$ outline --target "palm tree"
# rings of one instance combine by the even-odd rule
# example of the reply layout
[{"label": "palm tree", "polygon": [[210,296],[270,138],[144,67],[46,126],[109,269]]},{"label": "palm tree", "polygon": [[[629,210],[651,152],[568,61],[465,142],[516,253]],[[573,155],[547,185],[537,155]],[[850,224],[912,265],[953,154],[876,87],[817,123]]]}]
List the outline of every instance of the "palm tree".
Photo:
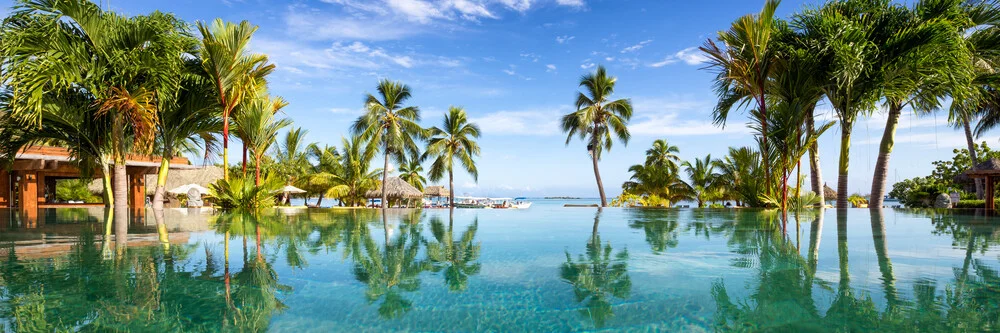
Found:
[{"label": "palm tree", "polygon": [[[301,181],[306,180],[305,175],[307,175],[311,166],[308,159],[308,149],[309,145],[305,143],[305,135],[309,132],[297,127],[289,130],[280,144],[275,146],[272,153],[276,160],[278,175],[286,180],[286,185],[290,185],[297,182],[301,185]],[[283,197],[283,204],[289,204],[290,198],[286,192]]]},{"label": "palm tree", "polygon": [[922,31],[934,35],[922,41],[923,45],[917,46],[917,51],[904,55],[897,61],[889,63],[883,70],[885,74],[885,89],[883,93],[888,111],[888,115],[875,166],[869,208],[874,209],[881,209],[886,189],[890,155],[894,144],[895,134],[899,118],[904,107],[909,106],[917,112],[927,113],[939,107],[940,99],[946,95],[948,88],[961,84],[957,82],[967,71],[963,68],[972,63],[966,56],[961,33],[955,25],[963,23],[951,21],[950,14],[960,12],[961,2],[951,1],[948,6],[932,5],[925,2],[917,2],[914,12],[919,14],[900,24],[899,30],[913,30]]},{"label": "palm tree", "polygon": [[360,136],[355,136],[350,139],[342,138],[342,148],[339,168],[330,176],[331,183],[336,185],[328,189],[327,196],[339,198],[343,205],[354,206],[363,201],[363,195],[369,190],[377,188],[379,184],[378,178],[382,173],[381,169],[371,170],[370,166],[372,158]]},{"label": "palm tree", "polygon": [[275,141],[278,133],[282,128],[290,126],[293,122],[286,118],[276,119],[276,112],[287,104],[280,98],[273,98],[263,95],[245,102],[241,110],[234,118],[234,124],[246,134],[245,143],[248,147],[253,157],[255,173],[255,185],[261,185],[261,166],[262,160],[267,151]]},{"label": "palm tree", "polygon": [[[395,82],[385,79],[379,82],[377,89],[379,97],[368,93],[365,104],[365,113],[356,120],[352,127],[355,135],[368,142],[368,146],[364,151],[369,154],[373,154],[381,150],[384,160],[382,179],[383,184],[387,181],[390,155],[399,163],[406,160],[404,154],[409,153],[410,157],[414,159],[419,155],[418,148],[414,139],[421,139],[426,137],[426,132],[417,123],[420,119],[419,107],[413,106],[404,106],[406,102],[411,96],[410,87],[399,82]],[[382,187],[382,208],[388,207],[386,188]]]},{"label": "palm tree", "polygon": [[694,164],[687,161],[682,164],[691,181],[689,184],[699,208],[703,208],[705,201],[714,200],[718,192],[718,186],[716,182],[718,176],[715,172],[715,165],[709,154],[703,159],[696,159]]},{"label": "palm tree", "polygon": [[[764,7],[758,15],[746,15],[733,22],[729,30],[718,32],[718,39],[723,45],[723,49],[710,39],[700,48],[708,57],[709,68],[714,68],[717,72],[715,88],[720,100],[714,111],[715,122],[724,126],[731,108],[737,105],[745,105],[751,100],[756,103],[756,108],[759,116],[756,120],[761,127],[761,139],[763,146],[767,146],[767,131],[766,118],[768,113],[766,97],[769,78],[773,70],[776,59],[776,55],[772,45],[773,35],[777,29],[774,14],[781,0],[766,0]],[[766,149],[761,149],[764,162],[769,160]],[[765,168],[765,178],[770,178],[769,173]]]},{"label": "palm tree", "polygon": [[675,154],[679,154],[679,147],[671,145],[664,139],[658,139],[653,142],[652,147],[646,150],[646,158],[645,165],[663,168],[676,172],[681,162],[680,158]]},{"label": "palm tree", "polygon": [[617,79],[608,75],[604,66],[598,66],[596,72],[587,74],[581,77],[579,86],[585,87],[586,93],[579,91],[576,103],[577,110],[564,116],[561,122],[563,132],[567,133],[566,146],[570,143],[575,135],[588,142],[587,150],[592,160],[595,176],[601,199],[601,207],[607,207],[607,201],[598,166],[598,162],[604,150],[610,150],[613,144],[612,131],[623,144],[627,145],[630,135],[627,126],[633,111],[630,99],[620,99],[611,101]]},{"label": "palm tree", "polygon": [[472,175],[474,180],[478,180],[478,170],[473,159],[480,154],[480,147],[476,141],[480,136],[480,130],[477,124],[469,122],[465,111],[460,107],[451,106],[443,121],[443,128],[432,127],[429,131],[430,137],[424,157],[434,157],[430,172],[430,180],[439,181],[447,170],[449,183],[449,207],[454,207],[454,165],[456,158],[468,173]]},{"label": "palm tree", "polygon": [[248,45],[257,27],[246,21],[235,24],[217,18],[210,25],[199,21],[197,25],[202,37],[201,46],[202,68],[214,84],[215,93],[222,113],[223,131],[223,156],[224,178],[228,180],[228,146],[230,117],[239,104],[248,97],[256,94],[259,89],[265,86],[265,77],[273,71],[275,66],[269,63],[266,55],[248,52]]},{"label": "palm tree", "polygon": [[158,173],[153,202],[153,209],[162,209],[166,182],[169,170],[169,164],[171,159],[184,153],[198,153],[199,145],[203,149],[201,153],[204,158],[208,158],[217,148],[217,142],[216,133],[221,131],[222,123],[218,115],[217,105],[212,94],[211,83],[202,75],[190,75],[191,77],[184,79],[177,94],[168,98],[161,99],[161,104],[158,109],[160,122],[157,131],[157,148],[161,163]]},{"label": "palm tree", "polygon": [[[184,64],[188,45],[182,22],[171,15],[160,13],[130,17],[104,11],[95,4],[82,0],[62,1],[24,2],[4,32],[3,56],[5,60],[4,83],[11,91],[11,112],[26,119],[34,119],[39,127],[47,92],[58,93],[79,90],[91,95],[96,106],[94,117],[110,117],[110,155],[114,165],[114,198],[119,203],[127,202],[127,177],[125,163],[128,154],[149,152],[153,145],[158,121],[158,99],[174,87]],[[116,244],[122,251],[125,247],[129,215],[127,205],[115,205]]]},{"label": "palm tree", "polygon": [[340,163],[341,157],[335,146],[326,145],[321,148],[315,143],[307,146],[307,155],[315,161],[307,178],[304,189],[312,193],[318,193],[319,197],[316,206],[319,207],[322,203],[324,196],[334,185],[331,177],[339,172],[341,165]]},{"label": "palm tree", "polygon": [[749,147],[736,148],[730,147],[727,155],[721,159],[713,161],[715,168],[719,170],[717,182],[723,189],[723,198],[736,201],[736,205],[751,204],[759,202],[759,197],[765,181],[761,177],[763,173],[760,154],[756,151]]},{"label": "palm tree", "polygon": [[419,160],[414,159],[407,162],[399,167],[400,178],[422,192],[427,181],[422,174],[424,170]]}]

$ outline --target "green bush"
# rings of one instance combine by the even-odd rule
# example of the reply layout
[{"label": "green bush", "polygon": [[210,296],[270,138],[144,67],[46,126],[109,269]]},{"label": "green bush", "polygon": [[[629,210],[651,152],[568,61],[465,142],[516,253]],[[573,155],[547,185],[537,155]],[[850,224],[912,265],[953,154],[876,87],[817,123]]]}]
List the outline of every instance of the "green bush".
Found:
[{"label": "green bush", "polygon": [[268,176],[258,187],[255,183],[253,176],[244,177],[238,176],[232,176],[229,181],[223,180],[219,180],[215,183],[210,185],[210,194],[216,201],[218,205],[225,209],[242,209],[253,210],[265,208],[272,208],[275,204],[275,198],[283,186],[281,180],[276,177]]},{"label": "green bush", "polygon": [[99,203],[104,200],[100,196],[91,192],[88,187],[90,180],[82,179],[76,179],[70,180],[57,181],[56,186],[56,199],[63,202],[72,201],[81,201],[87,203]]},{"label": "green bush", "polygon": [[[985,208],[985,200],[978,200],[974,199],[972,200],[961,200],[953,206],[955,208]],[[995,204],[1000,207],[1000,199],[995,200]]]}]

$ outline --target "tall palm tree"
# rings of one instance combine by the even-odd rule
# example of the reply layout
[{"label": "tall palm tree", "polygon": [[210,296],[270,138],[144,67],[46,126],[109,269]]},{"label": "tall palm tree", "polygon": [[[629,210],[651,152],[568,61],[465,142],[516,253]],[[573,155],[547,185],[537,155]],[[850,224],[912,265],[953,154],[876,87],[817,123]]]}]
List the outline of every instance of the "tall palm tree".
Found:
[{"label": "tall palm tree", "polygon": [[[729,30],[718,32],[718,40],[722,43],[723,49],[710,39],[700,48],[708,57],[709,68],[714,68],[717,72],[715,88],[721,100],[714,111],[715,122],[724,126],[731,108],[737,105],[744,105],[751,101],[755,102],[759,116],[756,120],[761,125],[761,138],[763,146],[767,146],[767,137],[768,129],[766,123],[768,105],[766,99],[769,78],[773,70],[776,57],[772,41],[776,28],[774,13],[781,0],[766,0],[763,8],[758,15],[746,15],[733,22]],[[764,162],[769,160],[766,149],[761,149]],[[765,178],[769,178],[769,172],[765,169]]]},{"label": "tall palm tree", "polygon": [[[956,25],[962,25],[966,15],[953,15],[960,12],[962,4],[958,1],[952,1],[931,4],[919,1],[908,20],[901,23],[897,29],[921,31],[933,35],[921,41],[923,45],[917,46],[917,51],[902,55],[898,61],[888,63],[884,71],[885,88],[883,93],[888,111],[887,121],[881,141],[877,160],[875,165],[869,207],[873,209],[881,209],[886,191],[886,180],[888,176],[890,154],[894,145],[895,133],[903,108],[909,106],[916,112],[928,113],[939,107],[941,99],[949,92],[948,88],[962,85],[958,81],[968,77],[966,67],[972,63],[965,52],[963,37]],[[962,92],[951,90],[961,98]]]},{"label": "tall palm tree", "polygon": [[[272,154],[275,158],[277,174],[286,181],[286,185],[291,185],[295,182],[302,186],[302,181],[307,180],[306,176],[311,168],[308,158],[308,149],[309,145],[305,141],[305,136],[309,131],[298,127],[289,129],[281,143],[274,146]],[[283,204],[290,204],[290,199],[288,193],[284,193],[283,198]]]},{"label": "tall palm tree", "polygon": [[399,167],[400,178],[422,192],[427,181],[422,174],[424,171],[423,167],[419,160],[415,159],[407,161],[407,162]]},{"label": "tall palm tree", "polygon": [[240,112],[235,115],[233,123],[247,134],[245,145],[248,146],[253,158],[255,173],[255,185],[261,185],[261,162],[267,151],[276,140],[277,134],[282,128],[290,126],[293,122],[286,118],[277,119],[275,111],[286,105],[280,98],[274,98],[264,95],[245,102]]},{"label": "tall palm tree", "polygon": [[719,177],[717,181],[723,189],[723,198],[735,201],[737,206],[760,202],[759,198],[765,181],[761,177],[763,173],[760,154],[756,151],[749,147],[734,148],[730,147],[727,156],[712,162],[719,171]]},{"label": "tall palm tree", "polygon": [[595,176],[601,200],[601,207],[607,207],[607,201],[598,166],[598,162],[604,150],[610,150],[613,144],[612,133],[626,146],[631,136],[627,127],[628,123],[632,116],[633,108],[630,99],[609,100],[613,94],[617,78],[612,76],[608,76],[604,66],[598,66],[597,70],[581,77],[579,86],[585,87],[586,92],[579,92],[576,103],[577,110],[562,117],[561,123],[563,132],[567,133],[566,146],[570,143],[575,135],[588,142],[587,150],[592,160]]},{"label": "tall palm tree", "polygon": [[[91,95],[96,106],[94,117],[110,117],[110,155],[114,165],[114,202],[127,203],[127,177],[125,165],[128,154],[149,152],[153,145],[158,121],[157,100],[175,86],[188,51],[183,23],[171,15],[155,12],[149,15],[129,17],[104,11],[89,0],[23,2],[4,31],[3,55],[5,59],[3,78],[12,95],[11,112],[40,123],[46,92],[58,93],[79,90]],[[121,251],[125,248],[128,217],[127,204],[115,205],[116,244]]]},{"label": "tall palm tree", "polygon": [[259,28],[246,21],[235,24],[218,19],[209,24],[199,21],[197,25],[202,37],[201,48],[202,66],[205,73],[211,78],[222,114],[223,130],[223,156],[224,178],[228,181],[228,149],[230,117],[240,103],[266,85],[265,77],[273,71],[275,66],[269,63],[266,55],[250,53],[248,49],[253,33]]},{"label": "tall palm tree", "polygon": [[156,148],[161,159],[161,163],[158,173],[153,202],[153,209],[162,209],[166,182],[169,170],[169,164],[171,159],[184,153],[192,153],[199,154],[199,145],[203,157],[207,159],[217,148],[217,139],[216,134],[220,132],[222,127],[222,122],[218,115],[218,106],[215,102],[211,84],[204,76],[193,74],[183,79],[179,91],[169,98],[161,98],[161,104],[158,108],[160,122],[157,129]]},{"label": "tall palm tree", "polygon": [[311,159],[315,161],[308,175],[304,189],[313,193],[318,193],[319,197],[316,206],[319,207],[322,203],[324,196],[329,189],[333,187],[332,176],[339,172],[341,165],[340,163],[341,157],[340,153],[335,146],[325,145],[321,148],[319,145],[314,143],[307,146],[307,154]]},{"label": "tall palm tree", "polygon": [[714,200],[717,196],[719,187],[716,181],[719,177],[715,172],[715,164],[711,158],[711,155],[706,155],[704,159],[696,159],[694,165],[687,160],[682,164],[691,181],[689,184],[699,208],[704,208],[705,201]]},{"label": "tall palm tree", "polygon": [[439,181],[447,170],[449,183],[449,207],[454,207],[454,164],[456,159],[468,173],[472,175],[474,180],[478,180],[478,170],[473,159],[480,154],[480,147],[476,141],[480,136],[480,130],[477,124],[469,122],[465,111],[460,107],[451,106],[443,121],[443,128],[432,127],[429,131],[430,137],[424,157],[434,157],[430,172],[430,180]]},{"label": "tall palm tree", "polygon": [[[371,154],[381,151],[384,158],[383,165],[382,184],[386,183],[388,177],[389,163],[389,158],[393,157],[400,166],[406,159],[405,154],[409,154],[411,158],[417,158],[419,149],[414,139],[423,139],[426,135],[424,129],[419,126],[420,114],[419,108],[415,106],[404,106],[406,102],[411,96],[410,87],[400,82],[384,79],[379,82],[377,89],[379,96],[367,94],[365,104],[365,113],[356,120],[353,125],[353,133],[369,143],[364,152]],[[382,208],[388,207],[386,188],[382,187]]]}]

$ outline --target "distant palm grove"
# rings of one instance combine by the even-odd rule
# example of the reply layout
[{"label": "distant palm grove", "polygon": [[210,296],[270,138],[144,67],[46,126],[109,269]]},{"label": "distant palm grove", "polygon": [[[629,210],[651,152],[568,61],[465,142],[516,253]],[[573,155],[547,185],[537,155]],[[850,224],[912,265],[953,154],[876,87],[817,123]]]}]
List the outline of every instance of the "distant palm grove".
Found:
[{"label": "distant palm grove", "polygon": [[[440,127],[422,127],[420,107],[410,104],[411,86],[387,79],[380,80],[364,98],[364,110],[338,145],[308,142],[306,129],[296,128],[284,111],[291,102],[268,93],[268,77],[276,68],[265,54],[252,53],[249,44],[257,27],[247,22],[185,22],[166,12],[129,16],[105,10],[87,0],[19,1],[0,29],[0,81],[0,156],[9,163],[27,145],[65,146],[83,171],[103,177],[105,204],[114,207],[114,221],[127,221],[126,197],[125,156],[144,155],[163,157],[152,206],[162,208],[169,159],[183,154],[198,155],[212,161],[220,155],[225,177],[211,187],[216,203],[226,208],[254,209],[290,203],[289,194],[277,195],[286,184],[301,187],[318,207],[327,198],[342,206],[366,206],[369,192],[381,190],[381,207],[408,205],[390,198],[386,190],[393,162],[401,179],[421,191],[428,181],[448,181],[450,207],[454,207],[454,167],[478,180],[479,128],[460,106],[449,108]],[[840,143],[836,207],[849,206],[848,180],[852,128],[857,121],[878,111],[889,114],[874,170],[869,207],[881,208],[896,128],[902,112],[928,113],[947,110],[950,123],[965,132],[969,147],[966,165],[974,166],[980,161],[974,140],[1000,124],[997,63],[1000,59],[1000,9],[994,1],[926,0],[907,5],[884,0],[835,0],[812,6],[785,19],[774,17],[780,1],[768,0],[761,12],[741,17],[700,48],[714,77],[718,102],[712,114],[720,127],[745,114],[757,145],[731,148],[727,155],[680,161],[678,148],[662,138],[647,149],[645,161],[628,168],[632,178],[622,185],[623,195],[608,200],[598,163],[618,143],[625,145],[632,139],[627,125],[636,111],[629,99],[616,96],[616,79],[602,66],[581,78],[574,111],[562,117],[560,124],[568,146],[577,138],[584,142],[594,172],[601,206],[671,206],[689,200],[701,207],[714,205],[787,209],[820,206],[826,201],[817,138],[839,125]],[[817,104],[828,102],[836,114],[836,121],[817,120]],[[243,144],[239,163],[229,163],[229,142],[233,137]],[[978,184],[963,196],[983,197],[983,185]],[[802,159],[806,160],[809,185],[804,185]],[[957,190],[952,183],[935,186]],[[124,236],[124,222],[115,227]]]}]

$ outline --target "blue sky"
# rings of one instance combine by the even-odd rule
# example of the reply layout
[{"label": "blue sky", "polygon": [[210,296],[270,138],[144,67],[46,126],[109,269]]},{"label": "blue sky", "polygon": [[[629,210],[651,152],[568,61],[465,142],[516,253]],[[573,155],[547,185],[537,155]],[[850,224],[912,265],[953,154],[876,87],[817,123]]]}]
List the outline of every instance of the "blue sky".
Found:
[{"label": "blue sky", "polygon": [[[255,51],[267,53],[278,68],[271,78],[271,91],[291,102],[285,113],[299,126],[309,130],[308,140],[339,145],[351,122],[360,114],[364,93],[373,91],[380,77],[403,81],[413,89],[412,105],[421,107],[424,126],[438,126],[449,105],[463,106],[484,131],[478,184],[465,174],[456,174],[457,193],[475,195],[568,195],[594,197],[597,189],[584,144],[576,140],[567,146],[557,124],[560,116],[571,111],[579,77],[601,63],[618,79],[617,96],[631,98],[636,108],[630,126],[634,138],[627,146],[617,144],[601,161],[602,176],[610,196],[620,193],[620,184],[628,178],[627,166],[641,162],[644,151],[654,139],[663,138],[680,147],[682,159],[724,155],[728,147],[754,144],[742,113],[731,119],[725,130],[711,125],[711,111],[716,99],[711,89],[712,72],[702,69],[704,59],[696,48],[739,16],[761,10],[762,1],[730,0],[721,1],[537,0],[323,0],[301,1],[251,0],[111,0],[111,8],[130,14],[143,14],[156,9],[175,13],[190,22],[220,18],[231,21],[248,20],[260,27],[252,43]],[[948,126],[946,113],[920,117],[903,114],[890,169],[890,182],[930,173],[933,160],[950,159],[953,149],[965,147],[962,134]],[[878,113],[855,126],[849,179],[851,192],[868,193],[885,116]],[[839,133],[835,126],[820,140],[823,179],[835,188]],[[785,0],[778,9],[783,17],[816,1]],[[822,117],[832,119],[829,105],[821,105]],[[995,132],[981,139],[997,145]],[[0,0],[0,6],[9,7],[9,0]]]}]

